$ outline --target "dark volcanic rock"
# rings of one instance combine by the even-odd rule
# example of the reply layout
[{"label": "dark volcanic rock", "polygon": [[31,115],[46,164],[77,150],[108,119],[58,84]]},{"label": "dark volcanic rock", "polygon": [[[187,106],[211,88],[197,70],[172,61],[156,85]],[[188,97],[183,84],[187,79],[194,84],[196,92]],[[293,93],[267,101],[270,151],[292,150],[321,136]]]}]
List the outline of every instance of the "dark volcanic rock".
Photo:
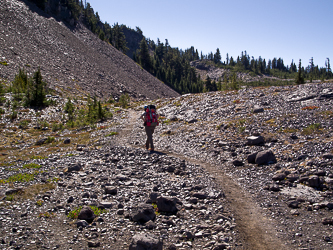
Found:
[{"label": "dark volcanic rock", "polygon": [[171,197],[164,197],[160,196],[159,198],[158,196],[156,203],[157,203],[157,207],[159,212],[164,212],[173,214],[177,213],[178,209],[177,206],[176,199]]},{"label": "dark volcanic rock", "polygon": [[142,203],[137,206],[137,207],[133,209],[131,217],[133,221],[139,222],[142,223],[146,223],[146,222],[155,220],[156,215],[155,212],[154,208],[152,205],[144,203]]},{"label": "dark volcanic rock", "polygon": [[86,222],[91,223],[95,217],[94,211],[88,206],[86,206],[82,208],[78,216],[78,219],[88,221]]}]

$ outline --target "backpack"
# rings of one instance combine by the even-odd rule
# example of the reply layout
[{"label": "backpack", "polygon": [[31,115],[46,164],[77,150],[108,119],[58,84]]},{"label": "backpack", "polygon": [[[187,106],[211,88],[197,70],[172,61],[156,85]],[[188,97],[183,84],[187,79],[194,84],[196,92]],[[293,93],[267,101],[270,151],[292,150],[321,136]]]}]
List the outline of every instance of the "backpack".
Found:
[{"label": "backpack", "polygon": [[156,111],[156,107],[153,105],[147,105],[149,106],[145,106],[145,110],[146,120],[145,125],[148,126],[158,126],[159,124],[157,117]]}]

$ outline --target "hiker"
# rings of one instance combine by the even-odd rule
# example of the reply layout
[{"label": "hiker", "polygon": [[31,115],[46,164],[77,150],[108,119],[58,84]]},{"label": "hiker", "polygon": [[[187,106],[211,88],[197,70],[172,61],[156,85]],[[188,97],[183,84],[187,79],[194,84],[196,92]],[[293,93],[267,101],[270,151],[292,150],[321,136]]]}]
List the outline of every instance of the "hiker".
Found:
[{"label": "hiker", "polygon": [[152,152],[153,151],[154,151],[153,139],[153,135],[155,127],[158,125],[158,119],[159,115],[156,112],[156,107],[153,105],[148,105],[144,107],[145,112],[141,115],[141,118],[144,122],[145,129],[147,137],[146,144],[146,149],[147,149]]}]

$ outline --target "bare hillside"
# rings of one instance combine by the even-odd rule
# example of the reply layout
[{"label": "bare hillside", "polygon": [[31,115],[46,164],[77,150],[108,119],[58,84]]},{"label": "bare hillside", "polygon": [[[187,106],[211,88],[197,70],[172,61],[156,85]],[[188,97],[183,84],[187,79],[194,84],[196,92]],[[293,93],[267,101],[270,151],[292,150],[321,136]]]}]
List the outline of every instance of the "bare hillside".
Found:
[{"label": "bare hillside", "polygon": [[60,92],[66,91],[74,95],[81,94],[91,94],[106,98],[110,96],[118,97],[123,93],[128,93],[135,99],[154,99],[162,97],[174,97],[179,95],[163,83],[145,71],[131,59],[117,50],[112,46],[102,41],[82,25],[78,24],[75,27],[49,16],[34,5],[26,1],[10,0],[1,0],[0,11],[0,62],[0,77],[12,81],[20,68],[24,68],[30,73],[35,72],[39,66],[45,81],[54,89]]}]

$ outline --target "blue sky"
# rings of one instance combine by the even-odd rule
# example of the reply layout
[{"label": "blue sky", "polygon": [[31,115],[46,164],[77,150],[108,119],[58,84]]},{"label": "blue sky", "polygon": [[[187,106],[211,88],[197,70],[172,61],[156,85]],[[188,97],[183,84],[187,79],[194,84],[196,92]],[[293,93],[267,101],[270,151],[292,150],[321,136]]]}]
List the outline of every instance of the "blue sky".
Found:
[{"label": "blue sky", "polygon": [[197,49],[199,53],[207,54],[211,52],[215,53],[218,47],[224,61],[227,53],[235,59],[241,52],[246,50],[248,54],[256,59],[260,56],[266,60],[281,57],[286,65],[290,65],[293,58],[297,65],[300,58],[303,66],[307,66],[311,57],[313,57],[314,64],[324,68],[326,59],[330,58],[331,65],[333,65],[333,19],[332,15],[333,5],[333,0],[223,0],[180,0],[156,1],[148,0],[144,1],[130,0],[87,0],[98,14],[103,22],[108,22],[111,26],[115,23],[123,24],[134,29],[138,26],[143,32],[144,36],[156,42],[158,37],[163,44],[167,38],[171,47],[177,47],[184,50],[193,46]]}]

